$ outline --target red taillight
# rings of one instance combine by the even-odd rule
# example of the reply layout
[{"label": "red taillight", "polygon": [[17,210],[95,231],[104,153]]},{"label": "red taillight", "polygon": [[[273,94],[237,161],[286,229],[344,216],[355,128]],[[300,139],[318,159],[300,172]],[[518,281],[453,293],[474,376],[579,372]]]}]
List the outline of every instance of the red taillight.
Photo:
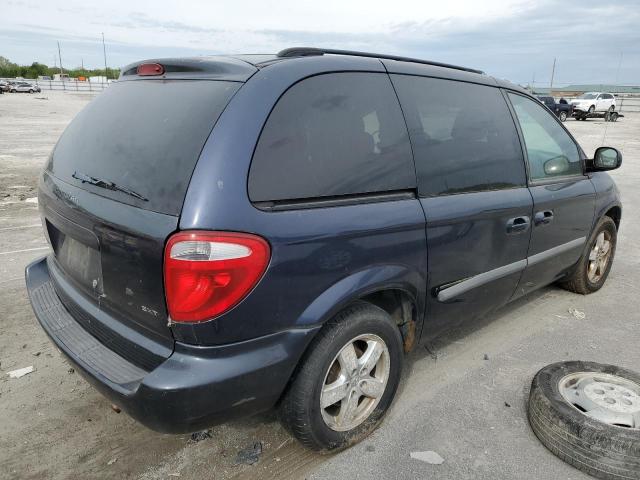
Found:
[{"label": "red taillight", "polygon": [[194,231],[177,233],[170,237],[165,248],[164,265],[165,292],[169,314],[174,322],[198,322],[208,320],[225,312],[238,303],[256,284],[264,273],[270,258],[270,247],[264,239],[255,235],[240,233]]},{"label": "red taillight", "polygon": [[164,68],[161,64],[153,63],[147,64],[142,64],[137,67],[137,75],[144,76],[162,75],[164,72]]}]

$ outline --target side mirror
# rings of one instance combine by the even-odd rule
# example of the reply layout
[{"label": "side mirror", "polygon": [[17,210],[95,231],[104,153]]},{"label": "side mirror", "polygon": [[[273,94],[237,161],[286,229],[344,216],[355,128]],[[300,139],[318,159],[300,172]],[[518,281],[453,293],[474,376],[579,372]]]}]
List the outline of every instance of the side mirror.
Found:
[{"label": "side mirror", "polygon": [[565,156],[561,155],[553,158],[549,160],[544,163],[544,170],[545,174],[551,176],[555,176],[562,175],[570,170],[570,164],[568,160]]},{"label": "side mirror", "polygon": [[622,154],[617,149],[610,147],[601,147],[597,148],[593,159],[587,163],[588,166],[587,171],[593,172],[600,171],[606,171],[616,169],[620,167],[622,162]]}]

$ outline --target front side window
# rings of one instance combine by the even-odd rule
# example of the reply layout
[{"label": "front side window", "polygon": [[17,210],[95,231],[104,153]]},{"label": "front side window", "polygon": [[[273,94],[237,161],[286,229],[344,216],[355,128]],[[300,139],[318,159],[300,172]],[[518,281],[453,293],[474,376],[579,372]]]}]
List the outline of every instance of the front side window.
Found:
[{"label": "front side window", "polygon": [[405,75],[391,75],[407,120],[418,174],[420,196],[434,196],[520,187],[526,184],[525,166],[520,142],[506,102],[498,88],[449,80]]},{"label": "front side window", "polygon": [[391,191],[415,188],[416,183],[410,145],[404,119],[387,74],[357,72],[326,74],[308,78],[292,86],[277,103],[267,121],[257,144],[250,171],[248,186],[250,199],[255,202],[279,201]]},{"label": "front side window", "polygon": [[514,108],[524,137],[529,165],[529,172],[531,180],[540,180],[571,175],[582,175],[582,164],[576,144],[555,119],[535,102],[521,95],[508,93]]}]

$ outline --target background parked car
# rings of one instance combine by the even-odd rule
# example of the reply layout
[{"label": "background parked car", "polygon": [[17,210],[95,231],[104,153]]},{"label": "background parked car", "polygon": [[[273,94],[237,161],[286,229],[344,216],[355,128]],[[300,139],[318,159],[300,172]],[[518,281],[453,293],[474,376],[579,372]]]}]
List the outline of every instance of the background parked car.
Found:
[{"label": "background parked car", "polygon": [[28,82],[16,82],[10,86],[10,92],[14,93],[19,92],[26,92],[31,93],[40,92],[41,90],[39,86],[32,84]]},{"label": "background parked car", "polygon": [[543,103],[563,122],[568,118],[566,117],[572,116],[573,112],[573,105],[570,104],[565,100],[561,98],[559,102],[556,102],[554,98],[550,96],[538,96],[538,99]]},{"label": "background parked car", "polygon": [[8,82],[4,81],[0,81],[0,93],[8,92],[9,90],[9,86]]},{"label": "background parked car", "polygon": [[600,92],[586,92],[570,102],[574,109],[574,116],[578,117],[578,116],[582,117],[586,115],[601,112],[614,111],[616,103],[615,98],[612,94]]}]

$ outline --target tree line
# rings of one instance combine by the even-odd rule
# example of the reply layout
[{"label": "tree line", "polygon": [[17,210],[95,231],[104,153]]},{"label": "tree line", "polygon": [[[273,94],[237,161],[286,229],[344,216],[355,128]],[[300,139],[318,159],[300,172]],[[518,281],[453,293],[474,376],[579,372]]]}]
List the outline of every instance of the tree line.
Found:
[{"label": "tree line", "polygon": [[[52,76],[61,72],[59,67],[51,67],[41,63],[34,62],[29,66],[22,66],[12,62],[3,56],[0,56],[0,78],[14,78],[19,77],[29,79],[35,79],[40,76]],[[63,68],[62,73],[67,74],[71,77],[75,77],[82,76],[86,77],[95,76],[105,76],[105,69],[89,69],[79,68],[69,69]],[[120,73],[119,69],[107,68],[106,73],[106,77],[110,79],[116,79]]]}]

